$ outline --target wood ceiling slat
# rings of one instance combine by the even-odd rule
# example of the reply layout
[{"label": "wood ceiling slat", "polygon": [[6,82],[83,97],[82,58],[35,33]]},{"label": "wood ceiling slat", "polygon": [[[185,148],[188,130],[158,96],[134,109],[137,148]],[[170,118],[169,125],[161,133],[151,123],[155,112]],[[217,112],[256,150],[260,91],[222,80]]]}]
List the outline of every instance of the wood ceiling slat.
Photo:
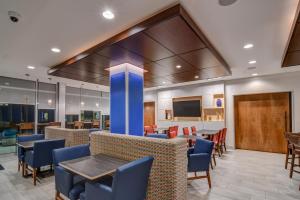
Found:
[{"label": "wood ceiling slat", "polygon": [[185,53],[194,50],[204,48],[205,46],[198,36],[197,36],[191,28],[189,28],[185,21],[179,16],[166,20],[161,23],[150,28],[146,31],[145,30],[146,34],[150,36],[172,51],[173,52],[177,54]]}]

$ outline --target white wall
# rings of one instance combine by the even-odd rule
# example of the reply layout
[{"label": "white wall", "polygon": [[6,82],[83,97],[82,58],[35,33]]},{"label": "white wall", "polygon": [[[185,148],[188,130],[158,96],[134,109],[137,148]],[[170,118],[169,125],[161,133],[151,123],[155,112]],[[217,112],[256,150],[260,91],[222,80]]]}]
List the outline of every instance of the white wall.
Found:
[{"label": "white wall", "polygon": [[293,123],[293,131],[300,131],[300,72],[288,73],[280,75],[260,77],[230,81],[226,81],[225,85],[226,103],[227,110],[226,115],[226,125],[228,129],[228,133],[227,142],[230,147],[235,147],[234,112],[234,95],[251,94],[267,93],[282,92],[292,92],[292,101]]},{"label": "white wall", "polygon": [[[292,92],[292,101],[293,131],[300,132],[300,72],[293,72],[284,74],[268,76],[256,77],[246,79],[234,80],[208,84],[201,84],[158,90],[145,92],[144,101],[155,101],[156,105],[157,125],[161,127],[166,127],[179,124],[180,130],[185,126],[189,127],[195,124],[198,129],[206,128],[209,129],[217,129],[225,126],[228,128],[227,141],[227,145],[233,148],[235,147],[234,120],[234,95],[267,93],[282,92]],[[164,117],[161,111],[169,108],[173,105],[171,99],[175,97],[192,96],[203,96],[203,107],[209,107],[212,102],[210,99],[210,95],[219,93],[223,93],[225,87],[225,96],[226,112],[225,123],[221,122],[186,122],[182,121],[176,122],[160,120]]]},{"label": "white wall", "polygon": [[219,129],[224,127],[225,123],[221,121],[215,122],[190,121],[173,121],[165,120],[165,110],[172,110],[172,99],[174,98],[192,96],[202,96],[202,104],[203,108],[208,107],[213,107],[213,94],[224,94],[224,83],[216,83],[218,84],[192,85],[166,89],[162,89],[153,91],[148,91],[144,93],[144,101],[147,102],[151,101],[155,101],[156,105],[156,124],[160,127],[167,127],[177,125],[179,126],[179,134],[182,134],[182,128],[187,127],[196,126],[197,129],[204,129],[202,128],[211,129]]}]

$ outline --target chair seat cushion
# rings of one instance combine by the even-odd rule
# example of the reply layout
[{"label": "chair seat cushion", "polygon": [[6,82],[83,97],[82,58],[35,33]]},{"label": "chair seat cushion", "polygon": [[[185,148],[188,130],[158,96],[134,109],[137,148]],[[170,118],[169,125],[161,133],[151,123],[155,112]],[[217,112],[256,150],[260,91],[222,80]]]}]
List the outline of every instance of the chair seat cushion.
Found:
[{"label": "chair seat cushion", "polygon": [[83,182],[82,184],[80,183],[75,185],[74,185],[72,189],[70,190],[69,195],[69,199],[71,200],[75,200],[79,199],[80,194],[84,192],[85,188]]}]

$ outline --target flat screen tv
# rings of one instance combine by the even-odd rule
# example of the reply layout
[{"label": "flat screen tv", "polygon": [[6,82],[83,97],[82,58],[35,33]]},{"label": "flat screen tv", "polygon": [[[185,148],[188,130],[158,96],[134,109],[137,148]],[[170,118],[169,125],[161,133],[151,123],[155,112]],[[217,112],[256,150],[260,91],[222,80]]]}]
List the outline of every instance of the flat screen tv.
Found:
[{"label": "flat screen tv", "polygon": [[188,101],[179,101],[173,102],[173,107],[174,117],[201,117],[201,101],[199,100],[192,100]]},{"label": "flat screen tv", "polygon": [[55,110],[51,109],[39,109],[38,112],[38,123],[45,123],[54,122],[55,120]]}]

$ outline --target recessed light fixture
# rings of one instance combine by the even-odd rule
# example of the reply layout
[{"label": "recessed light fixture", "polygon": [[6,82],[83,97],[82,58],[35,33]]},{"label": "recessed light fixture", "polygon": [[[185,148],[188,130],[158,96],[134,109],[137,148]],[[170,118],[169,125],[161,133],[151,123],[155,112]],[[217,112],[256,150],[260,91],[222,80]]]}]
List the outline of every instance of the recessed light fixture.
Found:
[{"label": "recessed light fixture", "polygon": [[163,80],[162,84],[166,84],[165,80],[164,82]]},{"label": "recessed light fixture", "polygon": [[99,105],[100,104],[96,103],[96,107],[99,107]]},{"label": "recessed light fixture", "polygon": [[200,77],[197,75],[193,78],[198,79]]},{"label": "recessed light fixture", "polygon": [[83,106],[86,104],[82,101],[81,104]]},{"label": "recessed light fixture", "polygon": [[56,47],[52,47],[54,48],[51,48],[51,51],[55,53],[60,53],[62,51],[58,48]]},{"label": "recessed light fixture", "polygon": [[257,61],[255,60],[251,60],[247,63],[251,64],[255,64]]},{"label": "recessed light fixture", "polygon": [[114,18],[114,14],[111,12],[113,11],[107,10],[102,13],[102,14],[104,18],[109,19],[113,19]]},{"label": "recessed light fixture", "polygon": [[35,69],[35,67],[30,65],[26,67],[29,69]]},{"label": "recessed light fixture", "polygon": [[9,86],[11,84],[8,82],[3,83],[7,86]]},{"label": "recessed light fixture", "polygon": [[183,66],[180,65],[177,65],[176,68],[179,69]]},{"label": "recessed light fixture", "polygon": [[253,73],[252,76],[258,76],[258,73]]},{"label": "recessed light fixture", "polygon": [[249,49],[254,47],[254,45],[250,43],[246,44],[242,47],[245,49]]},{"label": "recessed light fixture", "polygon": [[52,103],[52,99],[48,99],[48,105],[51,105]]}]

